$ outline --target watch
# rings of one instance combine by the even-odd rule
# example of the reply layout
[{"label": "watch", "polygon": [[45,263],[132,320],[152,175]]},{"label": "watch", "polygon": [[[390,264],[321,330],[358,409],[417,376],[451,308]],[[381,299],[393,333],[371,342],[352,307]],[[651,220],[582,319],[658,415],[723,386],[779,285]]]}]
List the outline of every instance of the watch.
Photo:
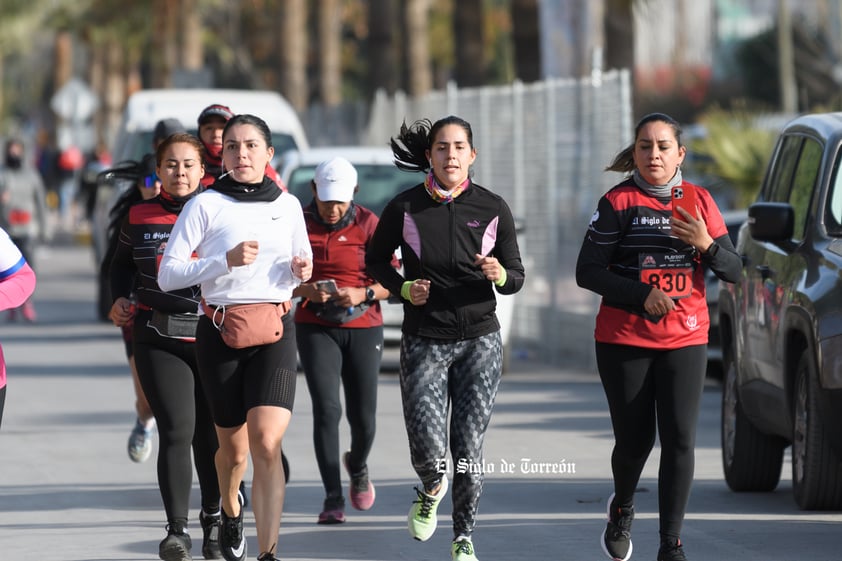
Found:
[{"label": "watch", "polygon": [[376,298],[375,292],[373,288],[369,286],[370,287],[366,287],[366,293],[365,291],[366,298],[366,302],[373,302],[377,299]]},{"label": "watch", "polygon": [[716,256],[719,250],[720,245],[718,245],[715,240],[708,248],[706,254],[711,258]]}]

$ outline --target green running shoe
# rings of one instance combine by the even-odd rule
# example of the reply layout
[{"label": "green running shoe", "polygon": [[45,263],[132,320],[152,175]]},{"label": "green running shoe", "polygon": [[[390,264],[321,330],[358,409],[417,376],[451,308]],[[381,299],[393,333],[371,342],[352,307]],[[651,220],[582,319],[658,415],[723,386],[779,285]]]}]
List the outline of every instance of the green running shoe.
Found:
[{"label": "green running shoe", "polygon": [[408,515],[408,529],[411,536],[415,539],[421,541],[426,541],[432,536],[436,529],[437,525],[437,517],[436,513],[438,506],[448,489],[448,480],[446,474],[442,478],[439,489],[436,495],[430,495],[420,490],[416,486],[415,490],[418,496],[417,500],[413,502]]}]

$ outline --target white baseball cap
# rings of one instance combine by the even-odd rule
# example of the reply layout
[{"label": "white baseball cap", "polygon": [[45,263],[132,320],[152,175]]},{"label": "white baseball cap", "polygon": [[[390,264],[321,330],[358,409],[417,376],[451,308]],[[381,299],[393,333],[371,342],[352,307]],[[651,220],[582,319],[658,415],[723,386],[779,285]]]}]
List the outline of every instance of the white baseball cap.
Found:
[{"label": "white baseball cap", "polygon": [[353,199],[353,195],[358,181],[357,171],[349,161],[341,157],[335,157],[319,164],[315,171],[314,181],[316,186],[319,201],[330,201],[349,202]]}]

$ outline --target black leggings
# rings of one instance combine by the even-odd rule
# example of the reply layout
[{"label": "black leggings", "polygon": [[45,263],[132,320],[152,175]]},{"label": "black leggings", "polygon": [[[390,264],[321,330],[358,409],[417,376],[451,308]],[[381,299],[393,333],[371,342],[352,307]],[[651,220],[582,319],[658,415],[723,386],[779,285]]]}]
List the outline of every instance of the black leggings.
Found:
[{"label": "black leggings", "polygon": [[340,385],[344,388],[345,403],[351,435],[349,464],[352,472],[360,472],[367,464],[367,459],[374,441],[378,376],[382,358],[383,326],[367,328],[343,328],[301,323],[296,325],[299,356],[306,378],[313,408],[313,433],[316,457],[327,497],[342,497],[339,449],[339,424],[342,412]]},{"label": "black leggings", "polygon": [[200,487],[202,508],[209,513],[218,512],[220,496],[214,460],[218,444],[215,430],[198,374],[194,343],[161,336],[145,325],[152,313],[140,312],[136,319],[133,332],[134,352],[139,380],[156,420],[159,436],[159,448],[157,464],[158,481],[168,521],[187,520],[192,482],[191,447],[193,452]]},{"label": "black leggings", "polygon": [[706,345],[691,346],[673,350],[660,350],[601,343],[596,343],[596,354],[599,373],[609,405],[615,439],[611,460],[617,505],[627,507],[633,504],[635,490],[646,461],[655,443],[656,423],[661,445],[658,489],[661,538],[679,538],[694,475],[696,426],[706,370]]},{"label": "black leggings", "polygon": [[5,400],[6,394],[6,387],[8,387],[4,385],[0,390],[0,424],[2,424],[2,420]]}]

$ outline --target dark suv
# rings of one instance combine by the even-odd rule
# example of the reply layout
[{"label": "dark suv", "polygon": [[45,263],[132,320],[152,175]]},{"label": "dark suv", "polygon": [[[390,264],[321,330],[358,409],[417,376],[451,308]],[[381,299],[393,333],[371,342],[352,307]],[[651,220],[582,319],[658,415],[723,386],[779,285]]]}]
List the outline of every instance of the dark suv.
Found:
[{"label": "dark suv", "polygon": [[756,202],[748,208],[748,222],[741,228],[736,247],[744,262],[741,278],[735,285],[722,283],[719,301],[720,324],[725,366],[722,397],[722,452],[724,472],[729,487],[735,491],[772,491],[780,480],[785,448],[791,444],[793,495],[799,507],[806,510],[837,510],[842,508],[842,358],[842,113],[805,115],[788,123],[779,137]]}]

